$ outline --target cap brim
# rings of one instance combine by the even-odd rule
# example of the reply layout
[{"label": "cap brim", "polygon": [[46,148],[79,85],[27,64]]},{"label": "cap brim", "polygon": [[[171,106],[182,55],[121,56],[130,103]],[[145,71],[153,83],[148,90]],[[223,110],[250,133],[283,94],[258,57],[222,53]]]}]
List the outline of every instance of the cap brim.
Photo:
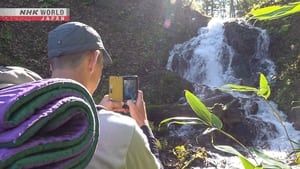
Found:
[{"label": "cap brim", "polygon": [[110,55],[106,49],[104,48],[100,50],[104,51],[103,52],[104,59],[104,63],[105,65],[109,65],[112,64],[112,60]]}]

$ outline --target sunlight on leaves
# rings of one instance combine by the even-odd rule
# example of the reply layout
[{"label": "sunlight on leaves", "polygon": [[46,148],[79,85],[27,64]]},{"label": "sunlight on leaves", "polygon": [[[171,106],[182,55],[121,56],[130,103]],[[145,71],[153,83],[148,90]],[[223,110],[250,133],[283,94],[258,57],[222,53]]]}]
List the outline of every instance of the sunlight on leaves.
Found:
[{"label": "sunlight on leaves", "polygon": [[246,17],[251,18],[249,19],[253,18],[259,20],[271,20],[280,18],[284,17],[300,12],[300,2],[295,2],[291,3],[284,5],[281,6],[277,5],[267,7],[254,10],[248,13]]},{"label": "sunlight on leaves", "polygon": [[269,97],[271,93],[270,87],[266,78],[264,75],[265,74],[260,73],[260,87],[258,91],[257,90],[257,94],[267,100]]},{"label": "sunlight on leaves", "polygon": [[196,153],[192,154],[190,160],[189,159],[186,163],[185,161],[185,165],[180,169],[184,169],[188,168],[193,161],[198,158],[199,159],[201,159],[205,161],[207,160],[207,153],[205,149],[198,149]]},{"label": "sunlight on leaves", "polygon": [[187,154],[188,156],[188,151],[186,149],[184,145],[178,145],[180,146],[176,146],[173,150],[174,155],[176,156],[181,164],[183,164],[184,160],[185,161]]},{"label": "sunlight on leaves", "polygon": [[293,161],[297,164],[300,164],[300,152],[299,152],[297,153],[296,154],[296,159]]},{"label": "sunlight on leaves", "polygon": [[230,84],[226,84],[225,86],[218,88],[222,91],[227,92],[255,92],[258,96],[262,97],[267,100],[269,97],[271,93],[270,87],[266,78],[264,75],[265,74],[260,73],[260,84],[259,89],[252,87],[240,85]]},{"label": "sunlight on leaves", "polygon": [[239,85],[231,84],[227,84],[224,86],[219,88],[220,90],[230,92],[256,92],[259,90],[253,87]]}]

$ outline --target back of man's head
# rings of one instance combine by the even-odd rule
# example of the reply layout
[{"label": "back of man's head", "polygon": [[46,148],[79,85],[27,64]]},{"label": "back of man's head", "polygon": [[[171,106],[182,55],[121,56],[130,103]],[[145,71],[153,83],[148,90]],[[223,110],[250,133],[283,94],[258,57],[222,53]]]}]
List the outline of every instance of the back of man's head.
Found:
[{"label": "back of man's head", "polygon": [[[65,65],[74,66],[74,61],[80,62],[80,59],[84,53],[90,51],[94,50],[98,50],[102,51],[104,58],[104,63],[109,65],[112,61],[110,56],[104,47],[103,43],[100,36],[95,29],[85,24],[78,22],[69,22],[58,26],[53,30],[48,33],[48,58],[53,66],[58,66],[60,67]],[[62,57],[64,57],[62,62]]]}]

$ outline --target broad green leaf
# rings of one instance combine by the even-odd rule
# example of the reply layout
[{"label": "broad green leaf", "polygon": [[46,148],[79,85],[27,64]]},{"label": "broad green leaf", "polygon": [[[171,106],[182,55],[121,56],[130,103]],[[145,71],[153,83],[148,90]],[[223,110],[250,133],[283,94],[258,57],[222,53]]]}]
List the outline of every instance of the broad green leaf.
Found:
[{"label": "broad green leaf", "polygon": [[164,119],[164,120],[160,122],[159,127],[159,128],[163,125],[167,124],[169,126],[171,124],[175,124],[173,123],[178,124],[204,124],[206,123],[202,120],[196,117],[172,117],[170,118]]},{"label": "broad green leaf", "polygon": [[280,18],[294,14],[298,12],[300,12],[300,2],[294,2],[292,3],[291,3],[284,5],[281,6],[277,5],[267,7],[254,10],[253,10],[247,14],[247,17],[251,17],[250,18],[254,17],[255,19],[262,20],[271,20]]},{"label": "broad green leaf", "polygon": [[290,169],[292,168],[288,165],[278,160],[271,157],[260,151],[256,149],[253,149],[253,150],[257,156],[261,158],[262,159],[264,164],[266,164],[266,166],[278,168],[283,169]]},{"label": "broad green leaf", "polygon": [[243,157],[239,157],[239,158],[243,165],[245,169],[263,169],[263,166],[255,166],[247,159]]},{"label": "broad green leaf", "polygon": [[215,128],[220,129],[222,129],[223,125],[223,124],[219,117],[218,117],[214,114],[212,112],[211,117],[212,124]]},{"label": "broad green leaf", "polygon": [[231,84],[226,84],[226,85],[220,88],[219,89],[223,91],[241,92],[256,92],[259,90],[253,87],[239,85]]},{"label": "broad green leaf", "polygon": [[281,6],[277,5],[273,5],[275,6],[270,6],[254,10],[253,9],[250,13],[254,15],[255,16],[260,16],[268,13],[273,12],[281,8]]},{"label": "broad green leaf", "polygon": [[206,125],[220,129],[223,127],[223,123],[222,122],[216,115],[211,113],[206,106],[202,103],[200,99],[190,92],[186,90],[185,93],[187,100],[190,105],[199,118],[205,122],[206,122]]},{"label": "broad green leaf", "polygon": [[225,145],[213,145],[214,147],[215,148],[221,151],[232,154],[238,156],[242,163],[244,167],[244,169],[260,169],[260,168],[262,169],[261,166],[256,166],[253,164],[244,156],[235,149],[233,147]]},{"label": "broad green leaf", "polygon": [[267,100],[269,97],[271,93],[270,87],[266,78],[261,72],[260,75],[260,87],[258,91],[257,90],[257,94]]},{"label": "broad green leaf", "polygon": [[205,105],[201,102],[199,98],[194,95],[194,94],[187,90],[185,90],[185,96],[187,101],[193,110],[197,115],[198,117],[209,125],[211,126],[212,124],[212,119],[211,114]]},{"label": "broad green leaf", "polygon": [[224,145],[214,145],[213,143],[214,148],[215,148],[221,151],[235,155],[240,157],[244,157],[245,158],[243,155],[234,148],[230,146]]}]

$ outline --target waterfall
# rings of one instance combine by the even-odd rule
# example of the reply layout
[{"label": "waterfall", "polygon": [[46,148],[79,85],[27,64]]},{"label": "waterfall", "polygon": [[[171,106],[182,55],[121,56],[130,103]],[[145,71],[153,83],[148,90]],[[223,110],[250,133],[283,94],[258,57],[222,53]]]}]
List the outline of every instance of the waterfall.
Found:
[{"label": "waterfall", "polygon": [[[170,56],[167,65],[167,69],[178,72],[181,76],[191,82],[196,83],[201,83],[213,87],[218,87],[227,83],[232,83],[237,82],[237,79],[233,76],[231,68],[231,63],[233,55],[231,47],[224,43],[224,30],[223,23],[219,20],[212,20],[207,27],[201,28],[200,29],[197,36],[188,41],[181,44],[176,45],[172,51],[170,52]],[[175,58],[182,62],[186,62],[183,65],[179,64],[177,68],[173,68],[173,61],[176,56],[179,58]],[[223,58],[223,53],[228,53],[228,58]],[[229,63],[225,68],[222,62],[226,62],[227,61]],[[190,56],[191,50],[192,52],[192,56]],[[223,59],[227,59],[226,61]]]},{"label": "waterfall", "polygon": [[[254,58],[260,61],[260,65],[259,70],[260,68],[261,72],[266,72],[266,76],[267,76],[269,81],[272,81],[272,76],[276,75],[275,66],[275,65],[272,60],[269,59],[269,48],[270,40],[267,31],[260,28],[255,28],[257,29],[261,32],[260,33],[257,39],[256,47],[256,51],[255,56]],[[264,59],[261,59],[262,58]]]},{"label": "waterfall", "polygon": [[[220,20],[213,19],[209,22],[207,27],[199,28],[198,35],[183,43],[175,45],[170,54],[166,68],[172,71],[177,72],[180,76],[194,84],[203,84],[212,88],[217,88],[230,83],[235,84],[239,84],[244,80],[237,76],[238,72],[235,72],[233,68],[233,59],[236,57],[234,49],[226,42],[228,42],[224,34],[224,23]],[[284,151],[288,152],[291,148],[290,143],[287,138],[283,128],[279,121],[275,118],[269,105],[271,105],[277,109],[277,105],[271,101],[266,101],[253,95],[248,95],[237,93],[232,93],[233,96],[240,98],[255,99],[258,105],[258,114],[247,114],[247,101],[244,106],[246,115],[251,119],[262,121],[267,124],[272,124],[261,126],[261,127],[254,144],[274,157],[274,152],[281,156],[281,152]],[[255,52],[251,59],[251,63],[247,63],[249,67],[250,74],[254,74],[258,72],[263,72],[271,83],[272,83],[273,76],[276,76],[276,68],[274,62],[270,59],[269,52],[269,37],[266,30],[252,26],[252,29],[259,31],[256,42]],[[300,132],[294,129],[291,123],[285,122],[285,125],[291,138],[292,138],[296,141],[300,141]],[[286,120],[286,116],[283,112],[276,110],[281,118],[281,119]],[[271,126],[275,126],[276,130],[271,130]],[[199,96],[199,93],[194,93]]]},{"label": "waterfall", "polygon": [[[235,73],[232,69],[232,61],[234,56],[234,52],[231,46],[226,41],[224,34],[224,25],[222,20],[212,19],[208,24],[208,26],[200,28],[197,36],[181,44],[177,44],[171,51],[166,67],[169,70],[177,72],[183,78],[191,82],[204,84],[211,87],[218,87],[230,83],[238,84],[241,79],[235,76]],[[259,28],[255,28],[260,32],[257,41],[256,51],[252,60],[257,60],[259,63],[253,66],[256,72],[263,72],[271,81],[272,76],[276,75],[275,66],[273,62],[269,58],[269,53],[268,49],[269,45],[269,38],[266,30],[263,30]]]}]

